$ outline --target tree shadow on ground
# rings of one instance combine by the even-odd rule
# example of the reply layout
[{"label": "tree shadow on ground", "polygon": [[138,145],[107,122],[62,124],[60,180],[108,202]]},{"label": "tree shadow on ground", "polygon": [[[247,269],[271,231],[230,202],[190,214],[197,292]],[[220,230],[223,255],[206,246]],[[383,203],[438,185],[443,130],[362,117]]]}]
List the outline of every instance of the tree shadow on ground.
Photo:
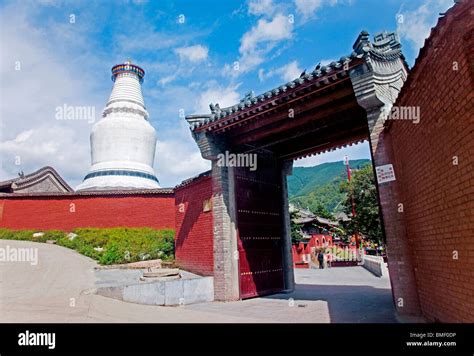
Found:
[{"label": "tree shadow on ground", "polygon": [[288,293],[282,293],[265,296],[264,298],[275,299],[294,299],[294,307],[299,307],[304,306],[304,301],[327,301],[331,323],[396,323],[398,322],[395,316],[396,311],[393,302],[391,290],[362,285],[328,285],[306,284],[296,284],[294,292]]}]

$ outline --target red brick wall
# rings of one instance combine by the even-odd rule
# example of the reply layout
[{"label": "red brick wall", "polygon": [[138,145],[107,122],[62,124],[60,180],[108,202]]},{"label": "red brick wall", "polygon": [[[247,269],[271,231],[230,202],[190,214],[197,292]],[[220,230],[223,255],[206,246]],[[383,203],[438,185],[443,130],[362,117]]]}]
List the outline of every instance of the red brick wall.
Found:
[{"label": "red brick wall", "polygon": [[174,194],[161,194],[159,195],[121,195],[87,196],[72,195],[66,196],[42,196],[18,198],[8,198],[0,199],[0,227],[15,229],[30,229],[39,230],[56,229],[66,231],[79,227],[149,227],[158,229],[165,228],[175,229]]},{"label": "red brick wall", "polygon": [[413,261],[413,252],[409,245],[406,232],[405,214],[398,211],[399,204],[404,203],[400,193],[400,185],[399,174],[394,159],[391,138],[386,132],[382,132],[379,138],[376,151],[374,153],[374,161],[377,166],[388,164],[394,164],[395,169],[396,181],[380,184],[378,188],[379,195],[383,216],[384,227],[386,238],[388,265],[393,298],[398,313],[408,315],[417,316],[421,315]]},{"label": "red brick wall", "polygon": [[[468,1],[459,5],[439,23],[426,48],[418,60],[395,105],[400,106],[419,106],[421,116],[418,124],[406,121],[391,121],[387,139],[392,143],[394,165],[401,202],[404,208],[403,217],[406,230],[405,240],[397,243],[401,244],[407,242],[414,269],[419,302],[423,316],[428,320],[446,322],[474,322],[474,139],[473,104],[474,32],[472,18],[474,9],[473,2]],[[452,164],[456,155],[459,164]],[[457,253],[458,259],[452,257]],[[458,70],[453,70],[457,64]]]},{"label": "red brick wall", "polygon": [[176,260],[181,267],[189,271],[202,275],[213,275],[214,266],[213,243],[213,224],[212,209],[207,212],[203,212],[203,204],[205,200],[212,200],[212,181],[210,176],[203,176],[185,186],[177,189],[175,195],[176,229],[175,252]]}]

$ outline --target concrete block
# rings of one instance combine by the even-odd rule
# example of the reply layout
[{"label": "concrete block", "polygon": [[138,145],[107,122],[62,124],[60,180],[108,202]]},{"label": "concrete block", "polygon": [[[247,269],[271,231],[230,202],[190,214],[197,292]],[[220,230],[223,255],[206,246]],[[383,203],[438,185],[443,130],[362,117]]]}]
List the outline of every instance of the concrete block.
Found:
[{"label": "concrete block", "polygon": [[121,286],[101,287],[96,290],[97,294],[116,299],[134,303],[150,305],[160,305],[173,306],[196,303],[214,301],[214,277],[187,278],[185,273],[185,277],[179,280],[157,281]]},{"label": "concrete block", "polygon": [[96,292],[98,295],[102,295],[102,296],[120,300],[123,300],[123,288],[117,287],[103,287],[97,289]]},{"label": "concrete block", "polygon": [[165,283],[143,283],[139,284],[131,285],[124,287],[123,294],[123,300],[128,302],[132,302],[141,304],[158,305],[165,305]]},{"label": "concrete block", "polygon": [[184,300],[184,304],[189,304],[201,302],[208,302],[214,300],[214,292],[213,277],[204,277],[202,278],[198,278],[185,280],[183,284],[184,288],[184,294],[183,296]]},{"label": "concrete block", "polygon": [[176,280],[174,281],[168,281],[164,283],[161,283],[164,285],[165,293],[165,298],[164,305],[179,305],[185,303],[180,299],[185,297],[184,296],[184,291],[183,280]]}]

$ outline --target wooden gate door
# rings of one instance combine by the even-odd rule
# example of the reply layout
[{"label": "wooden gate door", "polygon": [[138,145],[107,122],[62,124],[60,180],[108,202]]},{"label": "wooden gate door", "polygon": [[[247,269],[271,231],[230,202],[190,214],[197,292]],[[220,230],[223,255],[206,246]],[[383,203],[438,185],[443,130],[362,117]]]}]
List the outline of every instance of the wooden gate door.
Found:
[{"label": "wooden gate door", "polygon": [[265,166],[259,161],[258,170],[252,171],[248,168],[235,168],[235,194],[237,213],[238,243],[240,282],[240,297],[244,299],[277,292],[284,289],[282,241],[283,228],[282,223],[282,200],[279,168],[272,162]]}]

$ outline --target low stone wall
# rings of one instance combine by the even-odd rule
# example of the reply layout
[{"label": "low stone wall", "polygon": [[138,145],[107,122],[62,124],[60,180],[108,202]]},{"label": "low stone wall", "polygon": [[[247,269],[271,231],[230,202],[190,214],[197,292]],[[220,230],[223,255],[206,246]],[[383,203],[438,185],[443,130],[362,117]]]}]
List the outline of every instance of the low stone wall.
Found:
[{"label": "low stone wall", "polygon": [[387,274],[387,270],[384,262],[382,257],[380,256],[363,255],[363,257],[362,266],[372,273],[378,277],[386,276]]},{"label": "low stone wall", "polygon": [[158,281],[121,286],[108,287],[98,288],[97,294],[133,303],[153,305],[164,305],[168,306],[193,304],[196,303],[214,301],[214,288],[213,277],[201,277],[195,278],[162,281]]}]

